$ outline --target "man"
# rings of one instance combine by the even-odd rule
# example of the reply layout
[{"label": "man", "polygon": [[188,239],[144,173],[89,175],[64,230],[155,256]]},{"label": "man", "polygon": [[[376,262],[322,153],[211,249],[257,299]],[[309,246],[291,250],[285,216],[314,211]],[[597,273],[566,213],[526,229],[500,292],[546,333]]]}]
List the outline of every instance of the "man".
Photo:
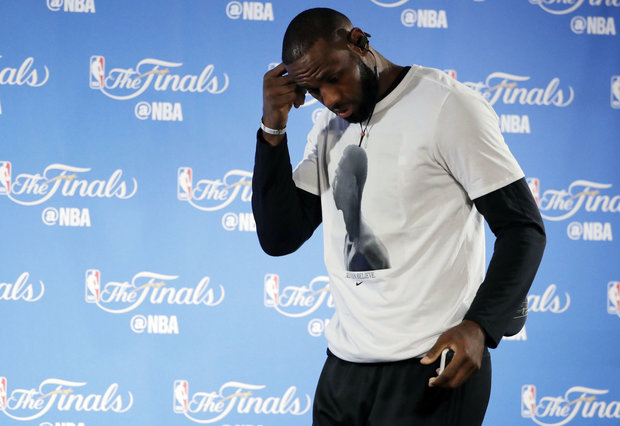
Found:
[{"label": "man", "polygon": [[[325,260],[336,311],[326,331],[329,353],[315,393],[313,424],[317,426],[393,425],[477,425],[482,423],[490,392],[491,366],[487,347],[495,347],[514,324],[514,312],[525,298],[539,264],[545,244],[544,225],[523,174],[504,142],[494,112],[481,96],[437,70],[417,66],[401,67],[387,60],[368,44],[368,35],[335,10],[320,8],[302,12],[290,23],[283,40],[283,63],[265,74],[263,84],[263,114],[257,142],[252,203],[261,247],[272,256],[294,252],[323,221]],[[328,108],[310,131],[303,160],[292,172],[285,131],[290,109],[302,105],[307,91]],[[483,214],[497,238],[494,253],[485,277]],[[437,375],[440,353],[449,348],[454,357],[444,371]]]}]

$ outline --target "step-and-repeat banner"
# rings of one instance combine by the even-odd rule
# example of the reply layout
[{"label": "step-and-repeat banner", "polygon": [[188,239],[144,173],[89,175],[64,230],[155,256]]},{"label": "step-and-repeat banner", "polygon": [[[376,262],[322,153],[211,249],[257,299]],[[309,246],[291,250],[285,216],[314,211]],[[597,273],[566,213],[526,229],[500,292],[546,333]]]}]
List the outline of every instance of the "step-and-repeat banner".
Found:
[{"label": "step-and-repeat banner", "polygon": [[[528,297],[530,313],[525,330],[493,351],[494,383],[485,425],[611,425],[620,422],[620,365],[618,361],[620,321],[620,0],[343,0],[338,2],[193,0],[1,0],[0,5],[0,314],[0,425],[310,425],[313,391],[325,357],[324,329],[334,311],[323,261],[321,229],[295,254],[275,259],[264,254],[258,244],[250,204],[255,136],[262,110],[262,75],[280,61],[281,38],[289,21],[300,11],[315,6],[337,7],[372,36],[371,45],[395,63],[437,67],[485,96],[495,109],[506,141],[523,168],[545,220],[548,236],[546,255]],[[295,164],[302,156],[306,135],[322,106],[311,99],[289,116],[290,154]],[[489,254],[494,240],[487,233]]]}]

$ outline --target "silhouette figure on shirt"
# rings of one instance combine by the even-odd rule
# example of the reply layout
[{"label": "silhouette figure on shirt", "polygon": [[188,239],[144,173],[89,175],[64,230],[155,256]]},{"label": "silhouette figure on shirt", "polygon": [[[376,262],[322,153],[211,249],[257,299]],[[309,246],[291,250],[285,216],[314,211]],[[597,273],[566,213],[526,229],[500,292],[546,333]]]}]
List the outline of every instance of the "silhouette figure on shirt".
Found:
[{"label": "silhouette figure on shirt", "polygon": [[389,255],[386,248],[365,222],[362,217],[361,210],[362,195],[368,172],[368,159],[364,149],[354,145],[346,147],[338,164],[332,186],[334,199],[337,209],[342,211],[347,233],[345,239],[344,252],[345,266],[348,271],[364,271],[390,268]]}]

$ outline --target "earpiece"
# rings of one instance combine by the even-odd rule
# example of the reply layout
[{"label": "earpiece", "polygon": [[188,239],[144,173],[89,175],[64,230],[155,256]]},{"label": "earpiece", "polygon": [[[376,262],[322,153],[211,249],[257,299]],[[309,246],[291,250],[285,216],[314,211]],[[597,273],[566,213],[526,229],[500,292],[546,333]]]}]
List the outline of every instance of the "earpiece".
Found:
[{"label": "earpiece", "polygon": [[351,32],[354,30],[351,30],[348,35],[348,40],[353,44],[362,50],[366,51],[370,50],[368,48],[369,42],[368,38],[372,36],[364,31],[362,34],[357,41],[354,41],[351,36]]},{"label": "earpiece", "polygon": [[368,38],[371,37],[370,34],[364,32],[363,34],[358,40],[356,44],[360,49],[364,50],[368,50],[368,46],[369,42]]}]

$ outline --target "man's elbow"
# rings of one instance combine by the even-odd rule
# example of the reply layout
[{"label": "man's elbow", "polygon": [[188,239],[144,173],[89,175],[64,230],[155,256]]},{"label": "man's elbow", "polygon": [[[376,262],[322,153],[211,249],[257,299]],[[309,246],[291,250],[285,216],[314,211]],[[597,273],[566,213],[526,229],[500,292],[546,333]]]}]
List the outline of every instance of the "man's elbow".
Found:
[{"label": "man's elbow", "polygon": [[293,245],[287,242],[281,238],[275,238],[271,235],[267,236],[263,235],[259,232],[257,232],[259,243],[263,251],[267,254],[271,256],[277,257],[287,255],[292,253],[297,250],[298,246]]},{"label": "man's elbow", "polygon": [[541,222],[536,225],[539,225],[534,228],[536,229],[538,236],[538,241],[541,247],[541,249],[545,249],[547,239],[546,235],[546,231],[543,223],[541,219]]}]

